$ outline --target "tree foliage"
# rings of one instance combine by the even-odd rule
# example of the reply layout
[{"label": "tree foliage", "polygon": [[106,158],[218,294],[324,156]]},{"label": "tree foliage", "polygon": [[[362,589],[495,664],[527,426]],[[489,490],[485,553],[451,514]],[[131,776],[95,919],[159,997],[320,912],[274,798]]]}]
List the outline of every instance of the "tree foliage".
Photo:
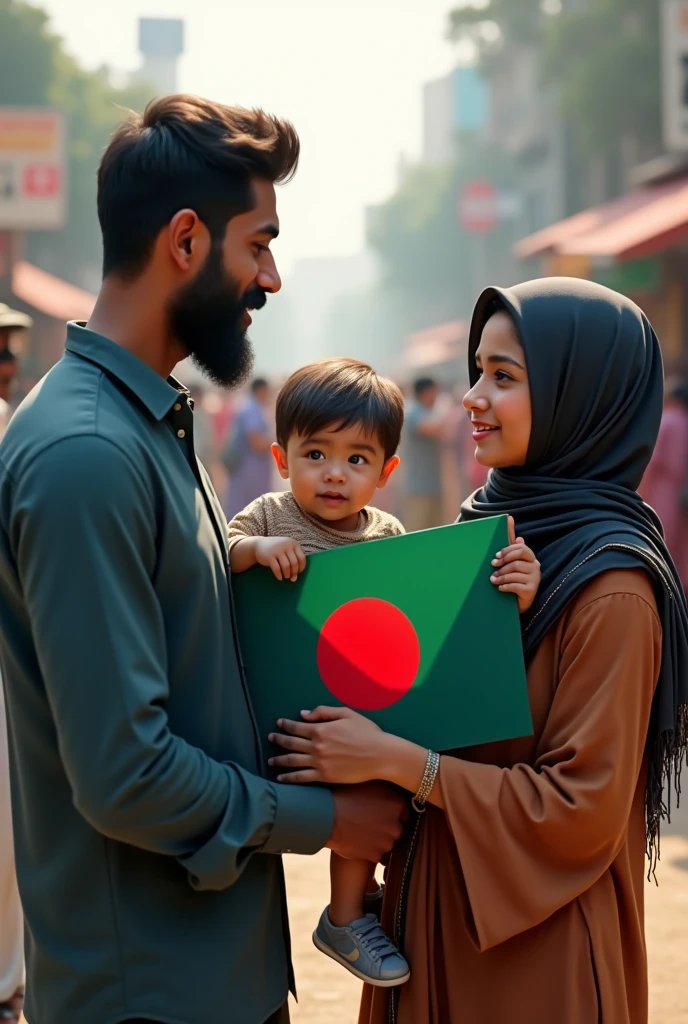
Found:
[{"label": "tree foliage", "polygon": [[479,5],[465,2],[449,15],[449,34],[454,40],[474,43],[479,61],[487,75],[498,66],[499,56],[505,46],[531,45],[540,64],[543,84],[558,88],[562,114],[569,117],[575,134],[587,152],[605,156],[617,150],[624,135],[636,137],[643,152],[659,152],[661,127],[660,0],[489,0]]},{"label": "tree foliage", "polygon": [[68,128],[68,223],[62,230],[53,232],[32,232],[29,237],[29,255],[47,269],[81,285],[98,268],[100,261],[100,239],[96,214],[96,173],[99,160],[109,136],[122,116],[123,108],[141,108],[150,96],[150,90],[142,84],[119,90],[111,87],[103,75],[82,69],[65,50],[62,41],[50,29],[48,17],[41,9],[17,0],[0,0],[0,105],[21,106],[51,106],[66,113]]},{"label": "tree foliage", "polygon": [[542,60],[543,79],[559,87],[563,113],[571,118],[579,138],[589,152],[604,155],[618,148],[624,136],[633,136],[641,143],[642,151],[655,155],[661,148],[660,0],[591,0],[586,7],[578,11],[564,12],[548,26]]},{"label": "tree foliage", "polygon": [[466,0],[449,14],[449,37],[456,41],[468,41],[474,45],[483,70],[490,71],[502,47],[509,44],[526,45],[536,43],[541,35],[543,24],[543,0],[486,0],[480,4]]}]

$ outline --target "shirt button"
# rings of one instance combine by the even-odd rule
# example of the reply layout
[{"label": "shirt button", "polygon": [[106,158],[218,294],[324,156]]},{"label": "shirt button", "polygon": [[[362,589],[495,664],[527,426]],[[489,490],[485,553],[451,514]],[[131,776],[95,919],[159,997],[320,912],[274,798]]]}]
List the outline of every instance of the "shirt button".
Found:
[{"label": "shirt button", "polygon": [[181,411],[182,406],[181,405],[180,403],[176,403],[174,406],[174,411],[178,412]]},{"label": "shirt button", "polygon": [[181,439],[185,438],[186,434],[185,429],[181,429],[177,431],[177,436]]}]

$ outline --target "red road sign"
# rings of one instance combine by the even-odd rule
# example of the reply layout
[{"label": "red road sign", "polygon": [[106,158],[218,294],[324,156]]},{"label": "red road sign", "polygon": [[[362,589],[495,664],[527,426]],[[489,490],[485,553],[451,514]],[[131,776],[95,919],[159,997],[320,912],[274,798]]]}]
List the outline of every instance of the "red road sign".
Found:
[{"label": "red road sign", "polygon": [[44,198],[58,196],[61,186],[61,175],[59,166],[45,163],[35,163],[25,165],[23,179],[23,191],[26,196]]},{"label": "red road sign", "polygon": [[498,223],[499,218],[498,201],[499,197],[496,189],[489,181],[476,180],[465,186],[460,193],[458,203],[458,213],[460,222],[465,230],[474,234],[487,234],[494,230]]}]

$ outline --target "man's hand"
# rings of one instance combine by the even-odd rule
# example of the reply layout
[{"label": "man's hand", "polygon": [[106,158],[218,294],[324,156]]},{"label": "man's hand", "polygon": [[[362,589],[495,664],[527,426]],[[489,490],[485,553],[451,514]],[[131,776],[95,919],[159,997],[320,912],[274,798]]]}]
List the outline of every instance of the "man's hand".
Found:
[{"label": "man's hand", "polygon": [[327,846],[342,857],[350,859],[361,859],[377,863],[390,852],[395,843],[403,835],[403,824],[408,816],[408,802],[401,791],[385,783],[373,782],[360,785],[345,786],[334,791],[335,813],[334,829]]},{"label": "man's hand", "polygon": [[255,554],[256,562],[271,569],[277,580],[287,579],[296,582],[300,573],[306,569],[306,557],[300,545],[290,538],[278,537],[262,538],[255,538]]},{"label": "man's hand", "polygon": [[533,604],[537,595],[541,580],[541,567],[534,553],[525,543],[523,539],[516,537],[513,517],[509,516],[508,526],[509,546],[498,552],[491,564],[495,569],[490,581],[502,592],[517,594],[520,615],[524,614]]}]

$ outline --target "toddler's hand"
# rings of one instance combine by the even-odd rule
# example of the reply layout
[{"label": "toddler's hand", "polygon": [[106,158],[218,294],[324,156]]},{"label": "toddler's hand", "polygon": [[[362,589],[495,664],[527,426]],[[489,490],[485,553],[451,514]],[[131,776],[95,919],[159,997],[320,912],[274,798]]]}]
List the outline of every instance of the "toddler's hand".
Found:
[{"label": "toddler's hand", "polygon": [[278,580],[288,579],[296,583],[299,573],[304,571],[306,567],[306,557],[300,545],[290,538],[278,537],[260,538],[255,543],[255,555],[257,563],[270,568]]},{"label": "toddler's hand", "polygon": [[515,527],[513,517],[509,516],[509,546],[498,553],[492,563],[496,570],[490,580],[503,592],[516,594],[518,598],[519,613],[523,614],[532,606],[538,591],[541,579],[541,567],[532,550],[526,546],[524,540],[515,536]]}]

